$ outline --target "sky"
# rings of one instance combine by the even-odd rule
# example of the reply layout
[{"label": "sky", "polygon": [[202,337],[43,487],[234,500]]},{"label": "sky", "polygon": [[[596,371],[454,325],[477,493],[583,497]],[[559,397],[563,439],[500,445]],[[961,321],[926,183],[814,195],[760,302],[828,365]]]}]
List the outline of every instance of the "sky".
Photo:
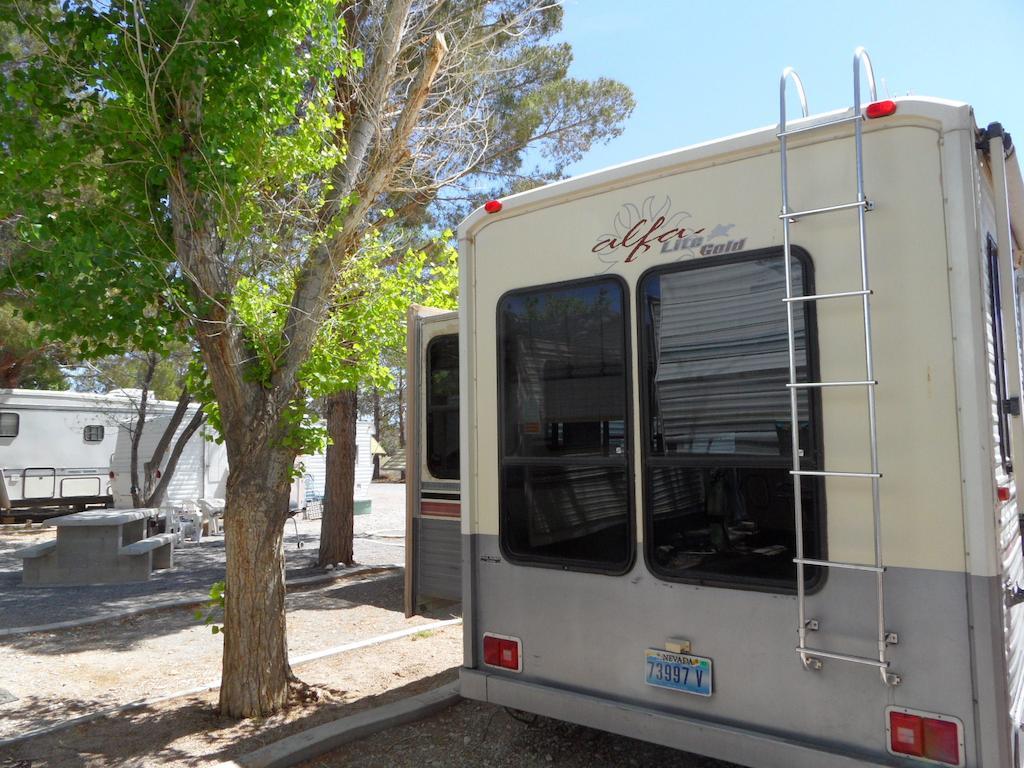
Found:
[{"label": "sky", "polygon": [[[966,101],[974,106],[979,127],[998,120],[1015,136],[1015,145],[1024,148],[1024,0],[989,0],[983,3],[945,0],[816,0],[564,0],[563,39],[572,44],[574,55],[570,76],[588,79],[609,76],[630,86],[638,103],[621,136],[593,149],[566,173],[576,175],[665,151],[778,123],[778,81],[784,67],[794,66],[804,84],[811,114],[849,107],[853,102],[853,50],[864,45],[872,61],[880,98],[910,94]],[[791,89],[788,114],[799,114],[795,93]]]}]

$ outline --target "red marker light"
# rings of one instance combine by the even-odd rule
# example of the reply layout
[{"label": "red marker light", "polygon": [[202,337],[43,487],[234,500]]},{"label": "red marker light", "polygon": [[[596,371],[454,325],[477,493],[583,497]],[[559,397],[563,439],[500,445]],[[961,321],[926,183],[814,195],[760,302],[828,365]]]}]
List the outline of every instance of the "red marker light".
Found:
[{"label": "red marker light", "polygon": [[1002,502],[1006,502],[1010,500],[1010,488],[1007,486],[997,486],[997,497],[998,501]]},{"label": "red marker light", "polygon": [[504,636],[497,636],[486,632],[483,637],[483,647],[484,665],[501,668],[516,672],[522,672],[522,647],[520,639]]},{"label": "red marker light", "polygon": [[910,710],[899,711],[899,708],[890,708],[888,714],[888,742],[889,752],[896,755],[920,758],[935,763],[959,768],[964,765],[963,726],[953,717]]},{"label": "red marker light", "polygon": [[490,214],[496,213],[501,211],[503,206],[499,200],[491,200],[486,202],[484,206],[485,211]]},{"label": "red marker light", "polygon": [[868,119],[874,119],[889,116],[895,113],[897,109],[897,105],[895,101],[889,100],[874,102],[868,105],[865,110],[865,114]]}]

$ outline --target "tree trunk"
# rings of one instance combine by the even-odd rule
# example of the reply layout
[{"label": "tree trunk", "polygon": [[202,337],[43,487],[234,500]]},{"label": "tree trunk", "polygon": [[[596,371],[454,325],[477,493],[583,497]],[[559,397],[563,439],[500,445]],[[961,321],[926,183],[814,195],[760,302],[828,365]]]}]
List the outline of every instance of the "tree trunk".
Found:
[{"label": "tree trunk", "polygon": [[[159,507],[163,501],[179,460],[188,442],[205,421],[206,417],[202,409],[197,409],[189,422],[178,437],[172,450],[167,462],[155,487],[152,491],[147,490],[147,495],[144,507]],[[177,424],[168,425],[168,430],[177,430]],[[158,466],[153,469],[152,475],[156,474]]]},{"label": "tree trunk", "polygon": [[353,549],[354,527],[354,481],[357,401],[357,393],[353,390],[340,392],[327,398],[327,429],[332,442],[328,447],[326,455],[326,473],[324,507],[322,519],[318,565],[323,566],[338,564],[350,565],[354,562]]},{"label": "tree trunk", "polygon": [[[159,506],[159,499],[155,505],[152,499],[156,497],[153,489],[160,485],[157,474],[161,469],[166,452],[186,413],[191,400],[191,396],[186,386],[181,392],[174,411],[148,461],[144,465],[144,495],[147,499],[146,507]],[[169,461],[168,468],[161,473],[165,475],[174,471]],[[159,494],[161,501],[163,493]]]},{"label": "tree trunk", "polygon": [[288,461],[272,451],[263,455],[247,456],[245,461],[232,464],[228,482],[224,522],[227,560],[225,598],[223,669],[220,697],[221,714],[230,717],[266,717],[281,709],[286,703],[291,672],[289,664],[286,632],[283,534],[289,499]]},{"label": "tree trunk", "polygon": [[156,354],[150,353],[147,357],[147,365],[142,384],[141,398],[137,408],[137,416],[134,429],[131,433],[130,458],[130,493],[132,498],[133,506],[137,508],[143,507],[143,489],[140,484],[139,461],[139,452],[143,430],[146,424],[149,389],[153,379],[157,362]]}]

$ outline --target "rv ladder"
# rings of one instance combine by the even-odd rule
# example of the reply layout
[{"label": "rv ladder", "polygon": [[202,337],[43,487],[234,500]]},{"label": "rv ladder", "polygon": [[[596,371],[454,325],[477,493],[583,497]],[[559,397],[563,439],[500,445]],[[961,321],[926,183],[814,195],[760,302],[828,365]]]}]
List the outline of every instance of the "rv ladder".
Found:
[{"label": "rv ladder", "polygon": [[[786,116],[786,83],[791,78],[797,91],[803,117],[808,117],[807,100],[801,80],[792,67],[784,70],[780,79],[780,118],[777,136],[780,143],[782,208],[779,217],[783,225],[788,341],[790,424],[792,447],[796,552],[798,619],[798,652],[806,669],[822,669],[822,658],[876,667],[884,683],[893,687],[901,682],[900,676],[890,671],[887,648],[898,641],[898,635],[887,630],[885,624],[881,526],[880,499],[880,478],[877,444],[876,386],[872,351],[871,312],[866,237],[865,214],[873,208],[864,191],[861,94],[861,69],[865,72],[872,101],[878,99],[871,62],[863,47],[854,52],[853,65],[854,106],[852,115],[807,126],[788,128]],[[804,552],[801,481],[802,477],[827,478],[860,478],[870,480],[873,518],[874,561],[871,565],[806,558]],[[805,570],[807,566],[875,573],[877,608],[877,658],[840,653],[808,646],[808,633],[820,630],[820,621],[806,616]],[[870,463],[869,471],[802,470],[799,422],[799,391],[845,386],[864,387],[867,399]],[[797,380],[794,304],[836,298],[860,298],[863,316],[865,373],[864,380],[803,382]],[[813,295],[793,295],[790,226],[801,218],[856,209],[858,220],[861,284],[860,289]],[[854,129],[856,172],[856,201],[803,210],[790,210],[787,159],[787,137],[796,134],[852,122]]]}]

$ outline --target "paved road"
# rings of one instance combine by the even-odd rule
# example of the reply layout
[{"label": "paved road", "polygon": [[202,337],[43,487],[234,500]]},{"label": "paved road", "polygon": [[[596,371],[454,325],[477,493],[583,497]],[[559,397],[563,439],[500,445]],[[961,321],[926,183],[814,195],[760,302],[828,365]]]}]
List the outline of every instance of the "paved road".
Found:
[{"label": "paved road", "polygon": [[[175,553],[175,569],[155,572],[148,582],[127,585],[25,588],[21,584],[21,562],[12,552],[28,543],[16,534],[0,535],[0,629],[39,625],[78,619],[136,608],[149,602],[204,597],[213,582],[223,579],[225,563],[224,541],[222,536],[205,537],[201,543],[185,543]],[[404,563],[405,492],[403,484],[372,484],[370,494],[373,503],[370,514],[356,516],[354,550],[357,563],[365,565]],[[324,574],[323,570],[315,568],[321,520],[297,520],[286,524],[285,536],[286,571],[288,580]]]}]

